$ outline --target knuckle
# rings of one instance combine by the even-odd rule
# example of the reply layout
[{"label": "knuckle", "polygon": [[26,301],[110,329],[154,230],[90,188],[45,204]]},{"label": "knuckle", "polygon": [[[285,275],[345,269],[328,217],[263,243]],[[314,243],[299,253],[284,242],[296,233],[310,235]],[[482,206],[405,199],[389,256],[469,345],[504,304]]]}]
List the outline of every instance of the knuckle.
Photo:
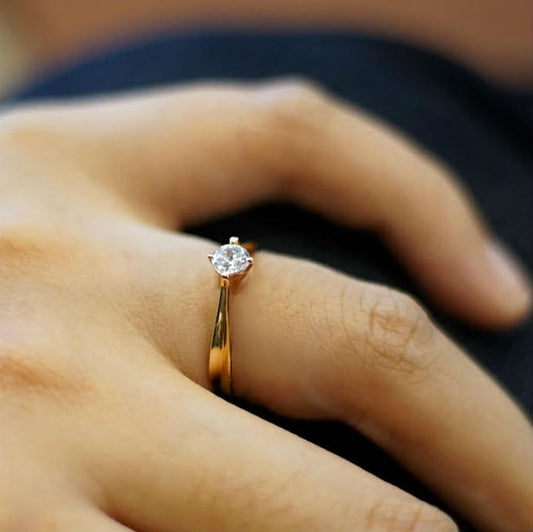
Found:
[{"label": "knuckle", "polygon": [[259,91],[259,101],[267,103],[259,106],[262,128],[266,132],[271,152],[275,153],[274,161],[277,175],[279,175],[280,195],[289,198],[300,194],[306,189],[309,176],[317,173],[316,164],[317,158],[321,159],[324,153],[328,153],[331,137],[330,132],[335,129],[335,122],[338,118],[339,106],[329,94],[314,82],[298,79],[290,79],[268,84]]},{"label": "knuckle", "polygon": [[282,139],[299,139],[303,137],[308,141],[312,140],[321,135],[324,125],[332,111],[332,106],[330,99],[322,89],[312,81],[298,79],[290,79],[276,82],[267,86],[266,90],[269,94],[268,117],[271,126],[275,133]]},{"label": "knuckle", "polygon": [[369,509],[366,518],[366,523],[365,530],[372,531],[393,530],[399,532],[457,532],[458,530],[453,520],[440,510],[422,501],[414,500],[410,502],[386,499],[375,502]]},{"label": "knuckle", "polygon": [[432,342],[435,329],[424,309],[411,296],[388,289],[376,291],[365,291],[361,300],[361,307],[365,317],[364,322],[365,326],[363,354],[365,363],[371,367],[377,365],[379,370],[388,369],[416,379],[423,377],[434,361],[435,351],[431,349]]},{"label": "knuckle", "polygon": [[318,83],[307,78],[293,76],[276,80],[265,85],[268,89],[277,91],[282,100],[298,104],[303,104],[320,102],[324,103],[327,98],[325,91]]}]

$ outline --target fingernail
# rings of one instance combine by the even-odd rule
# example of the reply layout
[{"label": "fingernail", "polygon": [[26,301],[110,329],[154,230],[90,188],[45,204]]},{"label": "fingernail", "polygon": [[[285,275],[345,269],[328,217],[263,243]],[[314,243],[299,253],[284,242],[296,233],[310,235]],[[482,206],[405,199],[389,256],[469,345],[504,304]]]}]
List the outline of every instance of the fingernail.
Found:
[{"label": "fingernail", "polygon": [[523,269],[500,241],[492,240],[487,247],[486,256],[492,272],[500,287],[507,299],[507,304],[512,307],[517,313],[524,312],[530,308],[532,301],[532,289],[531,284]]}]

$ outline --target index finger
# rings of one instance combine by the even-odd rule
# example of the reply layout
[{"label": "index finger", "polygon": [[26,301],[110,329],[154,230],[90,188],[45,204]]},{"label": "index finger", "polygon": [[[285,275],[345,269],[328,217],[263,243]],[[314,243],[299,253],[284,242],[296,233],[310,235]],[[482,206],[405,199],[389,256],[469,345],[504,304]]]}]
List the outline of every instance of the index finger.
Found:
[{"label": "index finger", "polygon": [[25,113],[33,134],[40,129],[55,142],[46,146],[47,152],[79,153],[91,176],[126,199],[145,215],[168,227],[194,223],[272,199],[289,199],[349,225],[377,231],[436,301],[451,312],[474,323],[495,327],[508,326],[524,318],[531,305],[531,287],[520,269],[500,245],[495,243],[464,189],[458,184],[451,170],[390,126],[299,81],[256,85],[206,84],[67,106],[53,107],[46,111]]}]

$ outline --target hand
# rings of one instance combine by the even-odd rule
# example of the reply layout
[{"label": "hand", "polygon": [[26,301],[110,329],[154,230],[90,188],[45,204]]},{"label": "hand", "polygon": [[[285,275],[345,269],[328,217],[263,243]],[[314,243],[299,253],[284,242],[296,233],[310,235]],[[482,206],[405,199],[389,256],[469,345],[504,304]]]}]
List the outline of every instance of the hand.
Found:
[{"label": "hand", "polygon": [[[216,245],[172,230],[269,199],[288,198],[348,224],[376,229],[439,303],[467,320],[490,326],[506,326],[522,318],[531,304],[527,283],[497,247],[448,170],[380,122],[298,83],[280,83],[258,86],[204,85],[106,100],[23,108],[4,115],[0,124],[0,188],[3,197],[0,224],[0,501],[0,531],[231,530],[339,530],[452,531],[456,525],[443,513],[337,457],[230,404],[207,391],[207,356],[218,295],[217,278],[205,257]],[[307,261],[259,252],[255,266],[233,302],[234,383],[238,395],[287,416],[345,421],[377,442],[482,530],[525,530],[531,528],[533,436],[528,419],[490,378],[432,323],[418,304],[402,293],[345,276]]]}]

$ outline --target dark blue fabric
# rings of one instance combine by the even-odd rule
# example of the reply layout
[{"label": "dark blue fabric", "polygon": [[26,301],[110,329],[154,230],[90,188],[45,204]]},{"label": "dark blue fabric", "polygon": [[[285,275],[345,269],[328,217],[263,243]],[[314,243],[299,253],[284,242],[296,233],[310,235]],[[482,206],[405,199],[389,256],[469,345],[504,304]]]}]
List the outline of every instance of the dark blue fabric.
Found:
[{"label": "dark blue fabric", "polygon": [[[178,82],[207,79],[257,80],[273,76],[298,75],[316,80],[340,96],[369,110],[397,126],[443,159],[460,175],[494,229],[518,254],[533,274],[533,151],[533,98],[531,94],[516,94],[491,85],[462,68],[432,54],[403,45],[352,35],[307,33],[258,35],[192,34],[166,37],[101,54],[43,80],[18,95],[14,100],[75,97]],[[190,228],[192,232],[223,241],[232,233],[258,241],[263,248],[309,257],[363,278],[384,282],[412,292],[424,299],[396,262],[373,236],[336,227],[315,215],[284,204],[261,207],[202,227]],[[533,365],[533,325],[531,321],[517,330],[502,334],[480,333],[443,316],[426,301],[441,325],[499,379],[515,398],[531,413],[533,409],[532,385]],[[391,460],[363,438],[336,424],[290,422],[274,419],[292,430],[331,449],[388,480],[429,500],[434,498]]]}]

